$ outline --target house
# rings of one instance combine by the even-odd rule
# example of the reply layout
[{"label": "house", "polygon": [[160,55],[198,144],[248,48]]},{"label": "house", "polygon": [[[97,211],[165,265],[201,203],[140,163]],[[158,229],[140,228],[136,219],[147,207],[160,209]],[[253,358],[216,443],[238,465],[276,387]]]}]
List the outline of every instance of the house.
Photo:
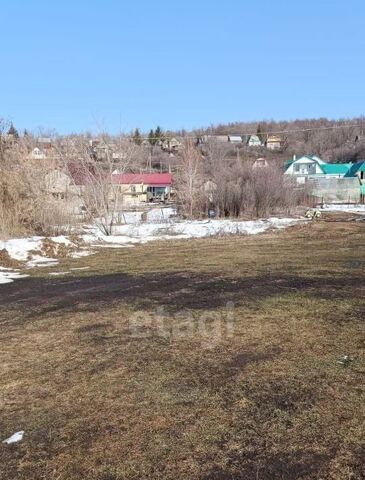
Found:
[{"label": "house", "polygon": [[252,167],[253,169],[260,168],[264,168],[269,166],[268,162],[267,161],[265,158],[258,158],[253,162]]},{"label": "house", "polygon": [[224,143],[229,142],[229,136],[227,135],[203,135],[197,138],[197,144],[206,144],[210,142],[215,142]]},{"label": "house", "polygon": [[75,180],[72,175],[66,173],[59,168],[55,168],[47,172],[44,176],[44,183],[45,191],[47,194],[47,201],[53,201],[58,203],[62,202],[62,208],[65,214],[72,215],[80,215],[84,210],[84,202],[82,198],[82,189],[80,185],[76,185]]},{"label": "house", "polygon": [[233,143],[242,143],[242,137],[239,135],[228,135],[228,142]]},{"label": "house", "polygon": [[305,155],[297,159],[296,157],[285,163],[285,174],[295,176],[297,183],[305,183],[310,178],[326,177],[327,178],[342,178],[346,175],[352,164],[346,163],[342,163],[334,164],[325,162],[316,156]]},{"label": "house", "polygon": [[250,135],[247,140],[246,144],[250,147],[259,147],[263,144],[262,143],[258,135]]},{"label": "house", "polygon": [[359,182],[360,190],[360,201],[361,203],[365,203],[365,161],[363,160],[351,165],[350,169],[348,171],[345,175],[344,178],[352,178],[357,177]]},{"label": "house", "polygon": [[43,160],[47,158],[47,156],[45,152],[41,149],[39,147],[35,147],[28,155],[27,158],[31,160]]},{"label": "house", "polygon": [[270,150],[280,150],[282,147],[282,138],[276,135],[270,135],[267,137],[266,144],[266,148]]},{"label": "house", "polygon": [[345,175],[345,177],[352,177],[356,176],[359,178],[360,182],[365,184],[365,160],[363,160],[356,163],[352,164],[350,168]]},{"label": "house", "polygon": [[45,137],[39,137],[37,140],[37,144],[39,148],[46,151],[47,150],[51,150],[52,148],[52,142],[51,138]]},{"label": "house", "polygon": [[170,138],[168,138],[162,141],[161,145],[161,149],[170,153],[173,153],[178,151],[182,148],[182,144],[179,140],[174,137]]},{"label": "house", "polygon": [[65,198],[68,193],[72,187],[72,180],[70,176],[58,169],[54,169],[45,175],[45,184],[47,193],[51,194],[54,198]]},{"label": "house", "polygon": [[302,184],[306,183],[312,196],[319,197],[322,201],[331,202],[348,202],[352,201],[357,202],[363,198],[361,195],[365,195],[365,191],[362,193],[363,186],[361,182],[362,168],[365,172],[365,162],[358,162],[358,164],[344,163],[333,164],[325,162],[318,157],[306,155],[297,159],[295,158],[285,163],[285,175],[289,175],[294,177],[297,183]]},{"label": "house", "polygon": [[165,201],[170,198],[172,186],[172,175],[169,173],[143,173],[141,174],[127,173],[121,174],[112,174],[112,183],[120,186],[120,191],[123,196],[123,202],[130,205],[142,202]]},{"label": "house", "polygon": [[286,162],[285,167],[285,174],[295,176],[297,183],[304,183],[309,176],[318,175],[324,175],[324,172],[321,166],[325,164],[319,157],[307,155],[298,158],[294,155],[293,159]]}]

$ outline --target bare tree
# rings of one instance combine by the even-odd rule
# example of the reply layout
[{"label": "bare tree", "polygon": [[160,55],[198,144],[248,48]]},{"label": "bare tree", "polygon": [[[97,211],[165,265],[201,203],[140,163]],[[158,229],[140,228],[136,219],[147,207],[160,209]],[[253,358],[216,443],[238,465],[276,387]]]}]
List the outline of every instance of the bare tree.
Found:
[{"label": "bare tree", "polygon": [[91,150],[90,145],[85,137],[80,136],[73,139],[65,139],[60,154],[65,168],[77,189],[88,217],[93,220],[100,230],[107,235],[111,234],[114,226],[124,209],[124,197],[126,186],[119,181],[121,175],[128,171],[132,170],[137,158],[136,151],[139,147],[123,135],[111,141],[103,135],[101,139],[97,153]]},{"label": "bare tree", "polygon": [[204,178],[203,161],[201,153],[190,139],[185,141],[180,160],[180,164],[178,165],[175,179],[177,196],[178,201],[184,213],[189,216],[192,217],[200,211],[199,207],[202,200],[203,192],[203,184]]}]

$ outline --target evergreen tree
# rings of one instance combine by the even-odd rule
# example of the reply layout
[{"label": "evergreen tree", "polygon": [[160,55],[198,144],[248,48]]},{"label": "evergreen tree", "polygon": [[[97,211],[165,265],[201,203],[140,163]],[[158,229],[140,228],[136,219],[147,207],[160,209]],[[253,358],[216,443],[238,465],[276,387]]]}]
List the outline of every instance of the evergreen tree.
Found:
[{"label": "evergreen tree", "polygon": [[133,140],[135,144],[140,145],[142,144],[142,137],[139,129],[137,128],[136,128],[133,134]]},{"label": "evergreen tree", "polygon": [[160,126],[157,126],[157,127],[154,133],[155,138],[156,142],[163,139],[163,132]]},{"label": "evergreen tree", "polygon": [[151,129],[148,136],[148,140],[151,145],[155,145],[156,143],[155,133],[154,133],[153,129]]},{"label": "evergreen tree", "polygon": [[257,131],[257,135],[261,142],[262,142],[263,144],[265,139],[263,134],[262,132],[262,128],[261,124],[258,124]]},{"label": "evergreen tree", "polygon": [[14,126],[12,122],[10,126],[10,127],[7,133],[9,135],[13,136],[15,138],[19,138],[19,134],[15,127]]},{"label": "evergreen tree", "polygon": [[25,137],[29,137],[29,133],[28,133],[27,129],[24,129],[23,136]]}]

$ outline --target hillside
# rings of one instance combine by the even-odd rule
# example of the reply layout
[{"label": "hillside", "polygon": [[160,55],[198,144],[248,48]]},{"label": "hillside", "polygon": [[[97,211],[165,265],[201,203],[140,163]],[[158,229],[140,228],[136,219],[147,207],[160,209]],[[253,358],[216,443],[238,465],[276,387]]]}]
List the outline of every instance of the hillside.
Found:
[{"label": "hillside", "polygon": [[[365,157],[365,124],[364,117],[332,120],[326,118],[285,121],[278,121],[266,120],[255,122],[236,122],[225,124],[220,124],[195,130],[192,134],[201,135],[223,135],[234,134],[247,135],[261,132],[261,137],[265,138],[267,133],[277,133],[282,137],[284,145],[280,153],[274,153],[274,157],[287,158],[293,155],[314,154],[333,162],[354,162]],[[257,153],[264,153],[264,149],[257,149],[262,151]]]}]

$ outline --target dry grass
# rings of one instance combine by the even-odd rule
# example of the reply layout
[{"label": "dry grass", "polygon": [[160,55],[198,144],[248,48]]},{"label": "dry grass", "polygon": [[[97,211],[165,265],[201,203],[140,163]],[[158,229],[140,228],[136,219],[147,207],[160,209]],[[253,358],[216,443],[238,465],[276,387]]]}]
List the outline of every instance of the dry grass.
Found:
[{"label": "dry grass", "polygon": [[[76,260],[63,259],[60,269],[90,266],[90,270],[73,271],[63,278],[49,278],[46,270],[37,270],[32,277],[1,288],[1,403],[0,432],[4,438],[22,428],[26,432],[23,443],[0,447],[0,478],[69,480],[172,479],[337,480],[364,479],[365,436],[362,422],[365,414],[364,361],[364,250],[365,246],[364,223],[317,223],[253,237],[210,239],[150,244],[129,249],[104,249],[97,255]],[[226,301],[234,302],[234,337],[221,336],[211,323],[211,334],[202,335],[199,327],[203,314],[219,321],[226,316]],[[162,317],[165,335],[147,324],[157,309]],[[136,337],[130,327],[130,319],[139,311],[142,336]],[[356,359],[345,368],[336,361],[345,353]],[[184,332],[185,318],[191,319],[192,329]]]}]

